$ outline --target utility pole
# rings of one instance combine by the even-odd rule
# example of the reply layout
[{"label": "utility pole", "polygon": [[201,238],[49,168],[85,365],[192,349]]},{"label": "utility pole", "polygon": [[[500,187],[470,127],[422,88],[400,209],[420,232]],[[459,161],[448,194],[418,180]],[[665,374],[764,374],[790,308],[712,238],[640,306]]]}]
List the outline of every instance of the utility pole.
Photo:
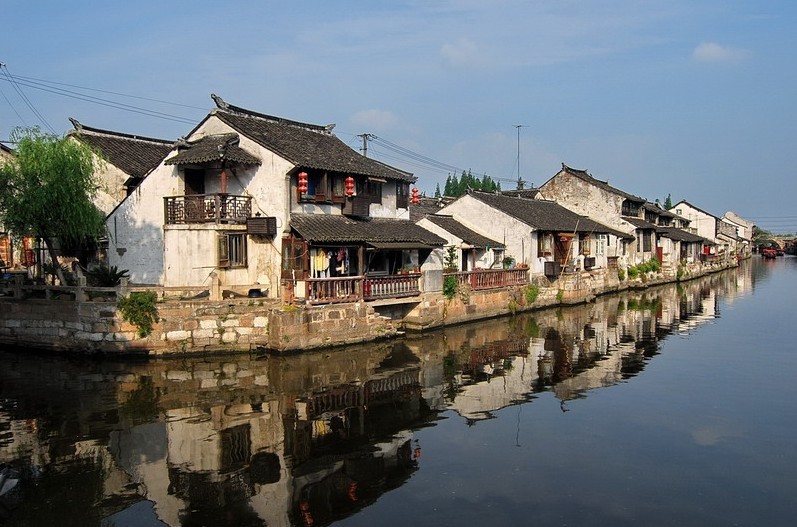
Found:
[{"label": "utility pole", "polygon": [[521,178],[520,167],[520,129],[526,125],[514,125],[517,130],[517,190],[522,190],[524,187],[524,183]]},{"label": "utility pole", "polygon": [[364,133],[356,136],[362,138],[362,145],[363,145],[361,150],[364,157],[367,157],[367,150],[368,140],[372,138],[373,136],[374,135],[368,133]]}]

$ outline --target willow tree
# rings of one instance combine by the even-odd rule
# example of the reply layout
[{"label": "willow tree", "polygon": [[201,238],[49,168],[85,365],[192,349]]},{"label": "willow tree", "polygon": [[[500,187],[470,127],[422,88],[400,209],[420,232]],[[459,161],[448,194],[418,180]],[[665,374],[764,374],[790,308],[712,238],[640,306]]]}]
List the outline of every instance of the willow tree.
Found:
[{"label": "willow tree", "polygon": [[14,129],[10,139],[17,144],[14,160],[0,166],[0,221],[6,229],[18,235],[36,237],[44,241],[59,278],[65,284],[64,275],[57,263],[58,252],[57,247],[77,247],[97,240],[104,233],[104,217],[93,202],[98,184],[95,177],[98,159],[90,147],[73,139],[42,133],[38,128]]}]

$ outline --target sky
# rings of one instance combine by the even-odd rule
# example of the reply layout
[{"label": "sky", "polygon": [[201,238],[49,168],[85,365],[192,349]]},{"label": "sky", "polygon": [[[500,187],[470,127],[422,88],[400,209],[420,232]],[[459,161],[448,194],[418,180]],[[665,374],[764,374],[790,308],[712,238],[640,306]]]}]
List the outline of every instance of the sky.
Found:
[{"label": "sky", "polygon": [[0,140],[7,141],[15,128],[36,126],[60,135],[72,129],[69,116],[90,127],[164,139],[183,137],[213,108],[212,92],[231,104],[262,113],[315,124],[335,124],[334,134],[354,149],[362,150],[362,134],[371,134],[366,155],[416,174],[420,190],[429,195],[451,175],[466,170],[497,179],[504,189],[515,188],[519,176],[529,186],[541,186],[565,164],[648,200],[683,199],[718,216],[730,210],[775,233],[797,233],[797,158],[797,1],[784,0],[415,0],[275,2],[270,0],[69,2],[0,0]]}]

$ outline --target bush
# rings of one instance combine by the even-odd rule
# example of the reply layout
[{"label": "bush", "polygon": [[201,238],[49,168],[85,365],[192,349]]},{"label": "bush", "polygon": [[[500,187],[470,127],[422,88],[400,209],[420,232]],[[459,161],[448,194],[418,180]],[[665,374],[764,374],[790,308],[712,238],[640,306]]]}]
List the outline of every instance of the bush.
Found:
[{"label": "bush", "polygon": [[443,288],[443,292],[444,296],[450,300],[453,298],[457,291],[457,278],[454,276],[446,276],[444,280]]},{"label": "bush", "polygon": [[526,304],[529,305],[535,302],[538,297],[539,293],[539,287],[533,284],[525,287],[524,292],[525,296]]},{"label": "bush", "polygon": [[86,272],[87,285],[94,287],[114,287],[120,284],[122,278],[129,276],[129,270],[121,270],[120,272],[116,266],[107,267],[103,265],[92,269]]},{"label": "bush", "polygon": [[144,292],[133,292],[129,296],[120,298],[118,302],[118,306],[124,320],[135,326],[138,330],[139,337],[146,337],[151,333],[154,325],[159,319],[156,304],[157,295],[149,290]]}]

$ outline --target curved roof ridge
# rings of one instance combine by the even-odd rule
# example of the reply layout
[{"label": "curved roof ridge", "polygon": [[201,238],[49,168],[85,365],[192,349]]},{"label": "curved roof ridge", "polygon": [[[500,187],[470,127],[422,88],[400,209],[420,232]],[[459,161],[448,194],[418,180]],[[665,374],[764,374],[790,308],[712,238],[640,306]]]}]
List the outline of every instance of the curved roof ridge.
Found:
[{"label": "curved roof ridge", "polygon": [[320,125],[292,120],[280,117],[257,112],[237,106],[229,104],[216,94],[210,94],[217,106],[217,111],[221,111],[236,114],[240,116],[256,118],[265,120],[279,124],[307,129],[313,131],[330,134],[335,125],[334,124],[324,125]]}]

